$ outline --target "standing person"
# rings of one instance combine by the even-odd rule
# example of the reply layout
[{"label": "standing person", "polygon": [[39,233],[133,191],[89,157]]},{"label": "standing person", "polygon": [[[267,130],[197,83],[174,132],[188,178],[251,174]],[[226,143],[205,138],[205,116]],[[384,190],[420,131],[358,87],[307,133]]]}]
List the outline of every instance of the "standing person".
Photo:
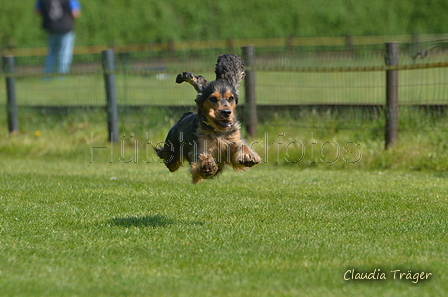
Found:
[{"label": "standing person", "polygon": [[50,73],[54,72],[55,64],[57,64],[57,73],[64,74],[68,72],[71,65],[75,37],[74,28],[74,20],[80,16],[81,12],[81,6],[78,0],[38,0],[35,6],[36,12],[42,16],[42,26],[48,33],[48,53],[45,62],[44,73]]}]

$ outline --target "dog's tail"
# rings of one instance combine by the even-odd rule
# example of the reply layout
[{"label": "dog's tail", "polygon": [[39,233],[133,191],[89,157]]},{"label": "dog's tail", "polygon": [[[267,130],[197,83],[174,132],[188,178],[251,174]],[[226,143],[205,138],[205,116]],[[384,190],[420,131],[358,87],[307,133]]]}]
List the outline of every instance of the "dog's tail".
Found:
[{"label": "dog's tail", "polygon": [[239,86],[240,82],[244,79],[245,75],[244,66],[244,62],[241,58],[236,55],[232,54],[226,54],[224,55],[220,55],[218,58],[215,70],[216,80],[221,79],[226,80],[237,89]]}]

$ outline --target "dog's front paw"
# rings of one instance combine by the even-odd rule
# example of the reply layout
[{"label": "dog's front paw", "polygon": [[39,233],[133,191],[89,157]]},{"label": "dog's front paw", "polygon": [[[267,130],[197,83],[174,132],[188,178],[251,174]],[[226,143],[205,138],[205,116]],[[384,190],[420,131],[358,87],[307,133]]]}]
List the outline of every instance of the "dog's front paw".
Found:
[{"label": "dog's front paw", "polygon": [[197,169],[198,173],[205,179],[209,178],[213,176],[217,173],[218,169],[218,167],[214,159],[211,155],[207,155],[201,154],[198,156]]},{"label": "dog's front paw", "polygon": [[243,165],[246,167],[251,167],[257,164],[261,163],[262,159],[254,152],[249,152],[251,153],[244,153],[240,155],[237,159],[237,161],[238,163]]}]

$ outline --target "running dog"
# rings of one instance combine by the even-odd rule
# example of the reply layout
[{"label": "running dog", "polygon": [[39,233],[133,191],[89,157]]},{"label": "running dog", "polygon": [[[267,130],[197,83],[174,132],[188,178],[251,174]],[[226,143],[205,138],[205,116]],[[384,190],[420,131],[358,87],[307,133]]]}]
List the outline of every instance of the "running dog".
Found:
[{"label": "running dog", "polygon": [[240,124],[237,119],[236,108],[238,101],[238,88],[241,81],[245,76],[243,60],[235,55],[219,55],[215,69],[216,79],[210,82],[201,76],[196,76],[192,73],[184,72],[177,76],[176,83],[187,82],[193,86],[197,92],[197,96],[195,100],[197,109],[195,113],[185,113],[169,131],[163,146],[154,147],[157,155],[163,160],[170,172],[175,172],[186,159],[190,163],[193,185],[205,179],[210,179],[218,175],[227,164],[237,171],[244,171],[261,162],[261,158],[241,139]]}]

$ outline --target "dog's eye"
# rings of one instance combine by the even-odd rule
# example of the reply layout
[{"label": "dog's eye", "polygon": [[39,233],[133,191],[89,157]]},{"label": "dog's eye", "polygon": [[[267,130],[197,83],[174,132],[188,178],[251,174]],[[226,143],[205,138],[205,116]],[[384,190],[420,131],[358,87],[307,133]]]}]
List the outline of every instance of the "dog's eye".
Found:
[{"label": "dog's eye", "polygon": [[236,97],[232,96],[228,98],[228,101],[231,102],[235,100],[235,98]]},{"label": "dog's eye", "polygon": [[209,97],[209,100],[213,103],[215,103],[219,100],[215,97]]}]

